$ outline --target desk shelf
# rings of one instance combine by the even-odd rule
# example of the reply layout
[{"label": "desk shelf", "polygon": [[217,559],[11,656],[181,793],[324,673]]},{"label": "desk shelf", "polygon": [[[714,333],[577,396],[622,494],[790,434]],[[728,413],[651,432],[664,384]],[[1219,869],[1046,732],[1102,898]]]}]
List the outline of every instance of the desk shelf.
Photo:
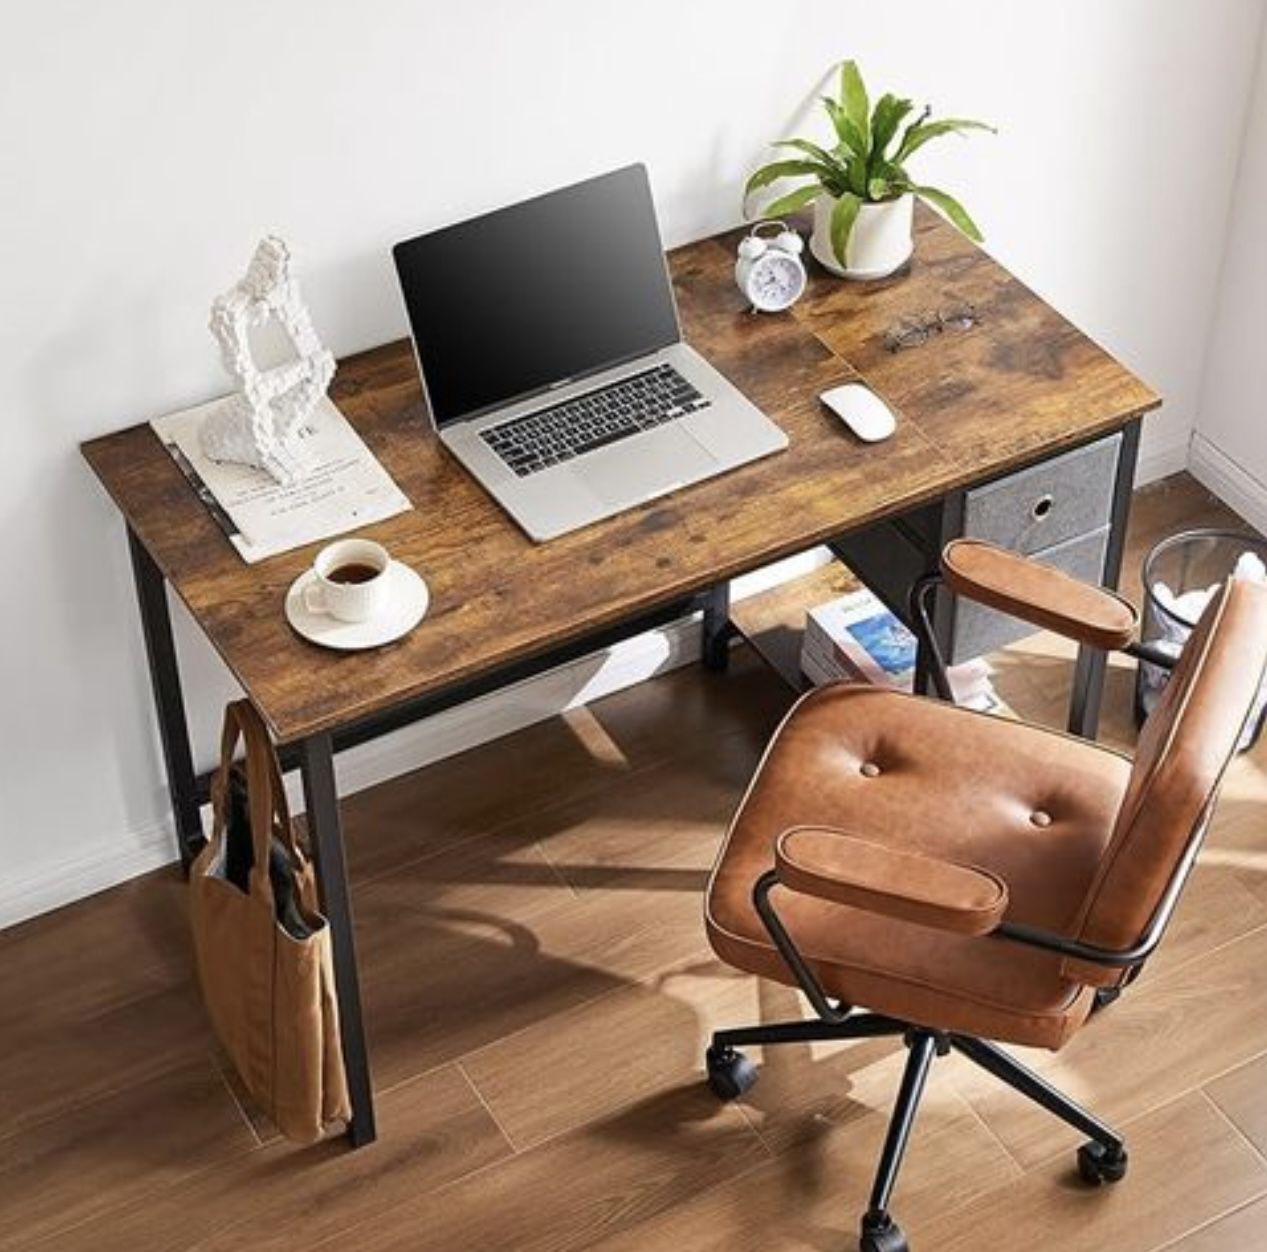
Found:
[{"label": "desk shelf", "polygon": [[839,561],[833,561],[813,571],[731,605],[730,618],[738,632],[782,679],[797,692],[807,691],[812,685],[801,672],[800,659],[807,610],[861,588],[861,583],[849,568]]}]

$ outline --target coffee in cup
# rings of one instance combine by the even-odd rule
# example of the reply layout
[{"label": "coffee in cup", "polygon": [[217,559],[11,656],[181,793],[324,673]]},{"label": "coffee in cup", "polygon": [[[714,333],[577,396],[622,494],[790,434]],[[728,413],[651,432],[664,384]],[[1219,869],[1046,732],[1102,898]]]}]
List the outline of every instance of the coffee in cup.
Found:
[{"label": "coffee in cup", "polygon": [[313,567],[314,579],[304,588],[304,603],[309,612],[325,614],[348,623],[364,622],[380,614],[386,606],[389,589],[390,556],[381,545],[365,539],[345,539],[329,544],[316,555]]}]

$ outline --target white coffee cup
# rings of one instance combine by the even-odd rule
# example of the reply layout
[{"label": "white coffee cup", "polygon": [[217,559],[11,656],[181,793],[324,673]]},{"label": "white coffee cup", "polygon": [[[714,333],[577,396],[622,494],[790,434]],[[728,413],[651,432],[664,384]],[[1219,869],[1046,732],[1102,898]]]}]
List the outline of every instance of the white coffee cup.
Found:
[{"label": "white coffee cup", "polygon": [[328,615],[345,622],[354,623],[363,622],[380,614],[386,606],[389,594],[389,553],[379,544],[365,539],[344,539],[329,544],[318,553],[313,564],[314,579],[304,589],[304,604],[309,612]]}]

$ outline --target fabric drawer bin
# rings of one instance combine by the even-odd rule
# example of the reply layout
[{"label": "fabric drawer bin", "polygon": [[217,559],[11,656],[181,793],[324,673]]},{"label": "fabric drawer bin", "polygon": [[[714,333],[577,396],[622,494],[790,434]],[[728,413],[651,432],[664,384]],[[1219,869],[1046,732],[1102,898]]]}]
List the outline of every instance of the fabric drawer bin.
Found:
[{"label": "fabric drawer bin", "polygon": [[1122,438],[1118,433],[964,493],[963,535],[983,539],[1025,554],[1038,554],[1109,525],[1115,479]]},{"label": "fabric drawer bin", "polygon": [[[1094,584],[1102,583],[1122,435],[1117,433],[963,492],[960,520],[952,521],[941,505],[927,506],[835,540],[829,546],[894,612],[907,621],[906,591],[915,580],[938,566],[943,535],[983,539],[1025,554]],[[948,658],[953,665],[989,652],[1033,633],[1036,628],[979,605],[959,600],[943,591],[940,598],[950,604]]]}]

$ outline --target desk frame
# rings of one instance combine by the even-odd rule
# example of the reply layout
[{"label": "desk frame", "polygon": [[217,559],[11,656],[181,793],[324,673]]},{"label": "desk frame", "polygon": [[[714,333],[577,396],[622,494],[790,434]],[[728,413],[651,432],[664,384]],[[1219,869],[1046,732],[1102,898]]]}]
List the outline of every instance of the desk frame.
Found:
[{"label": "desk frame", "polygon": [[[283,771],[300,770],[321,909],[329,921],[342,1044],[353,1111],[347,1134],[353,1148],[369,1144],[376,1136],[371,1076],[364,1028],[354,932],[333,754],[690,614],[701,612],[701,662],[709,671],[724,672],[735,627],[730,619],[729,582],[722,582],[515,663],[394,706],[374,716],[278,746]],[[179,665],[163,573],[130,525],[127,533],[169,793],[184,872],[205,843],[201,806],[209,801],[211,775],[195,771]],[[1115,587],[1119,576],[1138,447],[1140,417],[1126,421],[1112,505],[1104,582]],[[1073,732],[1093,739],[1097,729],[1106,658],[1104,652],[1082,648],[1075,667],[1069,724]]]},{"label": "desk frame", "polygon": [[[333,759],[334,754],[640,634],[697,612],[702,616],[701,659],[708,670],[725,671],[733,628],[729,618],[729,583],[722,583],[519,662],[399,705],[373,717],[280,746],[277,754],[284,772],[300,771],[320,906],[329,923],[341,1038],[353,1112],[347,1135],[354,1148],[373,1142],[376,1136],[372,1086],[363,1019],[352,912]],[[127,533],[158,726],[182,869],[186,873],[206,841],[200,808],[210,800],[212,772],[196,773],[164,574],[130,526]]]}]

